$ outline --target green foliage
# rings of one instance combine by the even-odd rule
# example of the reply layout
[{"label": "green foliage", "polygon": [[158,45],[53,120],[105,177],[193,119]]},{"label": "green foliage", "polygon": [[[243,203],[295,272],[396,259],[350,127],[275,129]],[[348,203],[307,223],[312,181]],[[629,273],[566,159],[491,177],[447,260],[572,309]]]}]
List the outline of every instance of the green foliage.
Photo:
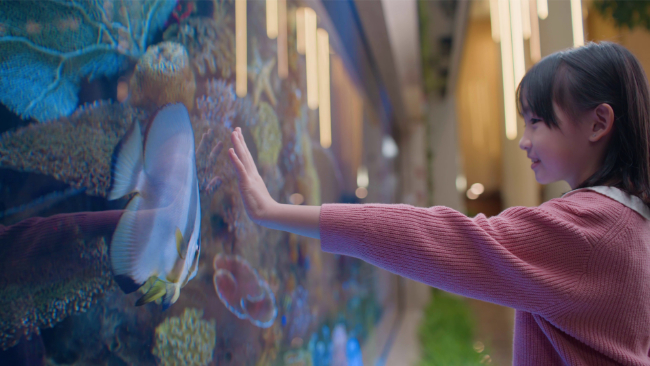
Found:
[{"label": "green foliage", "polygon": [[423,319],[419,331],[419,338],[422,351],[422,356],[418,366],[459,366],[482,365],[481,360],[487,352],[478,353],[473,349],[474,337],[474,322],[470,309],[463,299],[434,288],[432,300],[425,310]]},{"label": "green foliage", "polygon": [[646,1],[612,0],[598,0],[593,2],[593,7],[604,16],[613,18],[615,24],[619,27],[627,27],[630,29],[640,26],[650,29],[650,2]]}]

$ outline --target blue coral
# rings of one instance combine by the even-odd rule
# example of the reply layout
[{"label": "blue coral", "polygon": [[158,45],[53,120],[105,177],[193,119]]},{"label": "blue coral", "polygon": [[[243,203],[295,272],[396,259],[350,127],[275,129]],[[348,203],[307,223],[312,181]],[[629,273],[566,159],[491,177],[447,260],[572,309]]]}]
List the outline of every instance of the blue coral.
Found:
[{"label": "blue coral", "polygon": [[144,52],[153,32],[162,26],[175,5],[175,0],[46,0],[40,1],[0,1],[0,101],[23,118],[33,118],[42,122],[68,115],[77,107],[79,84],[82,78],[92,79],[104,75],[113,75],[125,67],[129,58],[137,58]]}]

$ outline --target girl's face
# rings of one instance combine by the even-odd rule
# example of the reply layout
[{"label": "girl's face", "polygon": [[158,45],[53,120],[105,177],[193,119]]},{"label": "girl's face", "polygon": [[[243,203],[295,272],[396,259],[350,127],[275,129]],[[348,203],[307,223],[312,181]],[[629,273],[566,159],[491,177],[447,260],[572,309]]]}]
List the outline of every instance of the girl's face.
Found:
[{"label": "girl's face", "polygon": [[589,136],[590,123],[581,123],[584,117],[577,120],[563,111],[554,103],[553,107],[558,120],[559,127],[552,128],[547,126],[542,119],[530,112],[524,113],[525,129],[519,144],[520,148],[526,152],[529,159],[537,181],[542,184],[546,184],[563,180],[568,182],[572,189],[576,187],[594,173],[598,166],[593,154],[588,136]]}]

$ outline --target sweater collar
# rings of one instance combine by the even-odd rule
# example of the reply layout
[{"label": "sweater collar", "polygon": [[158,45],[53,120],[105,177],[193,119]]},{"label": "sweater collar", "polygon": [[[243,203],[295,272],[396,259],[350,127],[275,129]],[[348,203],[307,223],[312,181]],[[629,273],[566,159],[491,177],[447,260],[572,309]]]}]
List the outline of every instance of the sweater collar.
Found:
[{"label": "sweater collar", "polygon": [[650,220],[650,209],[639,197],[631,195],[615,187],[603,186],[593,186],[595,187],[590,187],[573,190],[566,193],[562,196],[563,199],[581,191],[590,190],[610,198],[616,201],[637,212],[647,220]]}]

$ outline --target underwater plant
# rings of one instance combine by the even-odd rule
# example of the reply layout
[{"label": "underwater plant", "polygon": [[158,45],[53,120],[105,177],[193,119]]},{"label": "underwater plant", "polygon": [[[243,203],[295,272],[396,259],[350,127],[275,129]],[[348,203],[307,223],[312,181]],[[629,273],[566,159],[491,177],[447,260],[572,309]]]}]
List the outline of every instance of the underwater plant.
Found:
[{"label": "underwater plant", "polygon": [[160,364],[164,366],[175,366],[179,365],[194,366],[201,366],[209,364],[212,360],[213,356],[213,352],[216,344],[216,324],[214,320],[207,320],[203,319],[203,311],[198,309],[186,308],[180,317],[169,317],[156,328],[155,346],[152,353],[160,360]]},{"label": "underwater plant", "polygon": [[61,1],[44,0],[40,1],[0,1],[0,101],[24,119],[33,118],[42,122],[71,114],[77,106],[79,85],[83,78],[93,79],[105,75],[110,76],[123,69],[130,58],[137,58],[144,53],[153,33],[163,25],[176,4],[176,0],[65,0]]}]

